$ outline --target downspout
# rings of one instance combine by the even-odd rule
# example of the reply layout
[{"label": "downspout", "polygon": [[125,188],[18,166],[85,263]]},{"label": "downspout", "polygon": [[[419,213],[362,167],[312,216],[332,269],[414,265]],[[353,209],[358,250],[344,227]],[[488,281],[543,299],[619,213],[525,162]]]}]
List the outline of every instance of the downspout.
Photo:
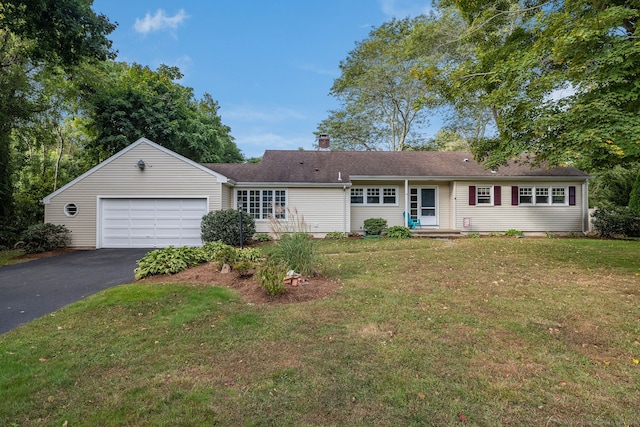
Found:
[{"label": "downspout", "polygon": [[588,196],[588,180],[586,180],[582,186],[582,222],[582,233],[586,236],[589,230],[589,219]]},{"label": "downspout", "polygon": [[408,221],[410,213],[409,208],[409,192],[408,179],[405,179],[404,192],[404,197],[405,203],[404,210],[405,214],[403,217],[404,222],[404,226],[408,228]]},{"label": "downspout", "polygon": [[343,232],[348,235],[349,234],[349,230],[347,230],[347,195],[346,191],[347,187],[346,185],[343,185]]}]

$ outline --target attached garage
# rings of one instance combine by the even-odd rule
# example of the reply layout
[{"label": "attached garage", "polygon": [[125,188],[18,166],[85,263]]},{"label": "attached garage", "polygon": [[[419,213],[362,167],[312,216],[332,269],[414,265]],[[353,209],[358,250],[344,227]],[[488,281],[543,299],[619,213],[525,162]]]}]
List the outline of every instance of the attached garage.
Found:
[{"label": "attached garage", "polygon": [[104,198],[99,201],[99,234],[98,239],[102,248],[150,248],[174,246],[198,246],[202,244],[200,236],[201,232],[200,225],[202,217],[208,212],[208,200],[204,198]]},{"label": "attached garage", "polygon": [[228,201],[223,200],[229,192],[222,188],[229,184],[226,177],[146,139],[142,138],[43,199],[45,207],[45,222],[63,225],[71,231],[71,246],[79,248],[157,248],[171,246],[198,246],[202,244],[200,237],[202,216],[211,211],[219,210],[228,205]]}]

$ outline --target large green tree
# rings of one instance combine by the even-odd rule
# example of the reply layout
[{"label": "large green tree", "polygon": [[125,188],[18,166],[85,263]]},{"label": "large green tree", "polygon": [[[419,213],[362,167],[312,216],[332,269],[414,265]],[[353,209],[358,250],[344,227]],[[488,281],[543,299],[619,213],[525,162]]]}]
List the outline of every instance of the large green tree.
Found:
[{"label": "large green tree", "polygon": [[638,2],[619,0],[492,0],[480,2],[473,0],[442,0],[440,6],[455,5],[466,25],[465,41],[475,46],[472,58],[459,64],[450,77],[464,91],[477,94],[482,103],[492,111],[497,131],[497,137],[476,140],[472,148],[479,159],[494,167],[524,153],[534,154],[536,160],[556,164],[571,163],[590,170],[638,161],[640,157],[640,74],[637,67],[640,62],[640,45],[637,41],[636,24],[640,13]]},{"label": "large green tree", "polygon": [[82,104],[87,113],[86,125],[92,138],[85,147],[92,163],[97,163],[107,158],[141,137],[145,137],[197,162],[241,162],[243,157],[233,140],[228,126],[223,125],[218,112],[219,106],[208,93],[201,99],[196,99],[191,88],[183,86],[176,82],[183,77],[178,68],[162,65],[155,71],[144,65],[107,62],[102,64],[100,72],[96,73],[97,84],[87,82],[86,90],[95,92]]},{"label": "large green tree", "polygon": [[[103,60],[115,56],[111,49],[111,41],[106,38],[115,27],[105,16],[95,14],[91,8],[92,1],[86,0],[0,0],[0,228],[6,231],[12,227],[12,217],[14,204],[12,175],[14,163],[11,157],[12,134],[18,121],[28,120],[33,114],[46,110],[49,106],[42,104],[48,98],[37,95],[41,89],[33,77],[46,68],[59,68],[68,73],[78,64],[87,59]],[[0,242],[7,239],[0,235]]]},{"label": "large green tree", "polygon": [[332,149],[402,151],[408,147],[422,145],[426,140],[420,131],[422,126],[427,123],[430,110],[438,105],[440,99],[433,93],[429,92],[413,74],[414,70],[424,67],[428,57],[415,53],[411,40],[412,31],[418,23],[435,23],[438,19],[434,16],[423,16],[413,19],[393,20],[373,29],[367,38],[359,43],[340,64],[341,74],[333,83],[330,94],[340,100],[341,108],[330,112],[330,116],[318,125],[318,133],[327,133],[332,136]]}]

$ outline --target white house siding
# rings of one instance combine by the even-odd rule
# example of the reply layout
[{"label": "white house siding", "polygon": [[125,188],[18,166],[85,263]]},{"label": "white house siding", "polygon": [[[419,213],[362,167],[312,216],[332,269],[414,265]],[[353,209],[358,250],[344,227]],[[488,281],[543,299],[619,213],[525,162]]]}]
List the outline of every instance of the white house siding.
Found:
[{"label": "white house siding", "polygon": [[[503,182],[457,182],[455,198],[455,228],[462,231],[471,232],[498,232],[515,229],[525,232],[579,232],[583,230],[583,218],[582,205],[583,201],[582,182],[541,181]],[[511,189],[514,185],[519,187],[524,186],[539,186],[576,187],[576,206],[511,206]],[[501,206],[469,206],[469,189],[471,185],[480,186],[501,185]],[[470,219],[470,227],[464,227],[464,218]]]},{"label": "white house siding", "polygon": [[[97,198],[114,196],[121,197],[155,197],[162,198],[209,197],[209,209],[218,209],[221,204],[221,184],[217,182],[216,177],[150,145],[142,143],[113,160],[52,197],[49,204],[45,205],[45,222],[65,225],[71,231],[72,241],[71,245],[75,247],[96,247],[97,223]],[[78,214],[74,217],[67,217],[64,212],[64,206],[68,203],[75,203],[78,208]],[[137,166],[138,160],[143,160],[146,166],[143,172]]]},{"label": "white house siding", "polygon": [[[295,188],[287,188],[287,206],[289,210],[289,224],[293,227],[293,215],[298,215],[299,219],[304,218],[308,231],[316,236],[321,237],[330,232],[348,232],[350,228],[349,217],[349,188],[344,191],[342,187],[324,188],[310,187]],[[256,233],[268,233],[272,231],[270,222],[266,220],[256,220]],[[346,216],[344,213],[346,208]]]},{"label": "white house siding", "polygon": [[[368,181],[366,182],[354,182],[353,187],[370,186],[396,186],[398,189],[398,204],[393,206],[373,206],[351,205],[351,232],[358,233],[363,233],[364,221],[370,218],[386,218],[388,227],[397,226],[404,226],[404,220],[403,213],[405,210],[405,185],[404,181],[395,181],[391,182],[377,181]],[[449,182],[433,181],[413,181],[409,180],[409,188],[416,187],[437,187],[438,201],[438,223],[437,228],[451,228],[451,210],[452,204],[450,199],[451,189],[451,184]]]},{"label": "white house siding", "polygon": [[220,209],[235,209],[234,190],[232,187],[225,185],[221,185],[221,204]]}]

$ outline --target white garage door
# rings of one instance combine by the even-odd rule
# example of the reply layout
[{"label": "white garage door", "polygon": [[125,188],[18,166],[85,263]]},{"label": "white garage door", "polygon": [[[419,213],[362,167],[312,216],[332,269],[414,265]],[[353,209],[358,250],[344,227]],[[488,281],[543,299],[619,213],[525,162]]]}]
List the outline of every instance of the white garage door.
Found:
[{"label": "white garage door", "polygon": [[198,246],[202,244],[200,236],[201,232],[200,224],[202,217],[208,212],[207,199],[103,199],[101,205],[100,233],[101,247],[106,248],[150,248],[174,246]]}]

